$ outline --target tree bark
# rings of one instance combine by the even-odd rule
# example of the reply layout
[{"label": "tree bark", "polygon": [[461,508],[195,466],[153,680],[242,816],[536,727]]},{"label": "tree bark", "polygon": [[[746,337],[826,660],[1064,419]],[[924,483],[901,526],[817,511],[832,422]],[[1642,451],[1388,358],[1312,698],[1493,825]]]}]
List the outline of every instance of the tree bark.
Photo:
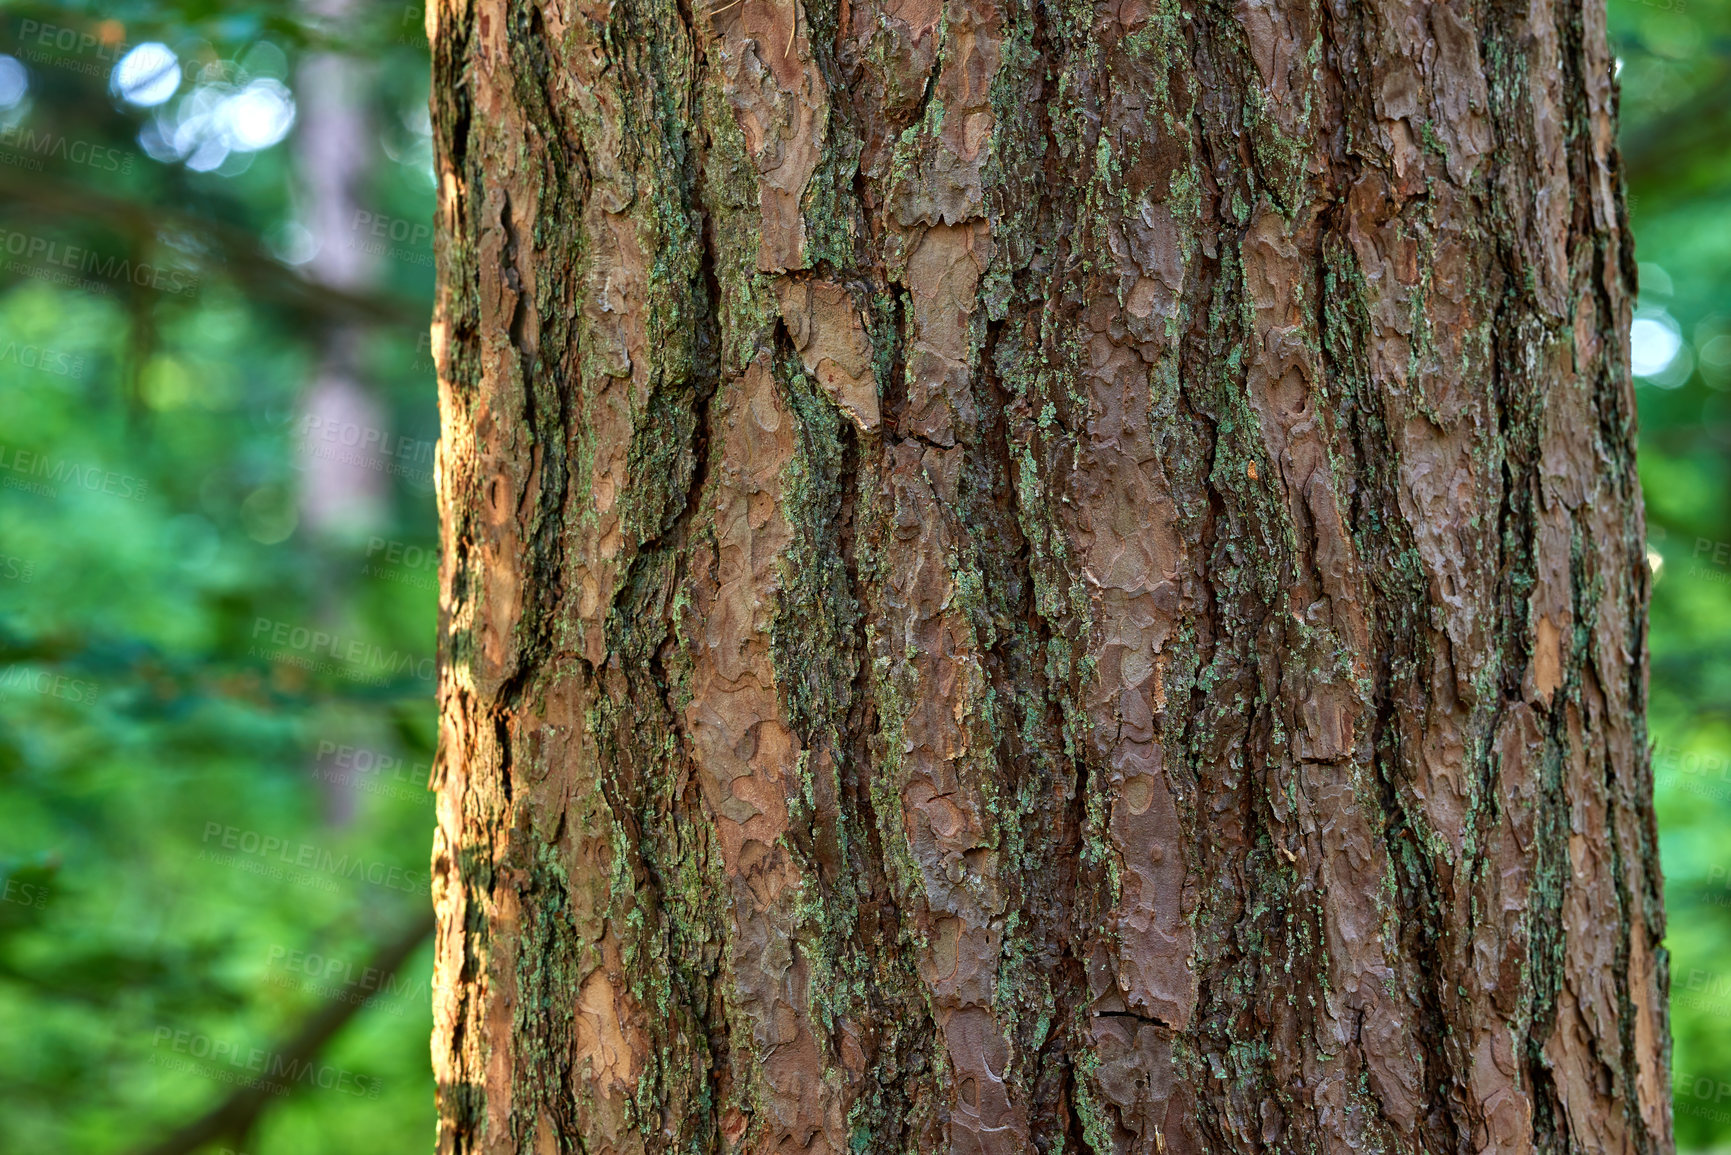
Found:
[{"label": "tree bark", "polygon": [[997,2],[986,0],[442,0],[430,14],[439,181],[442,606],[435,1042],[442,1152],[840,1152],[1663,1151],[1671,1149],[1663,918],[1644,719],[1648,588],[1627,346],[1634,269],[1615,149],[1615,89],[1599,3]]}]

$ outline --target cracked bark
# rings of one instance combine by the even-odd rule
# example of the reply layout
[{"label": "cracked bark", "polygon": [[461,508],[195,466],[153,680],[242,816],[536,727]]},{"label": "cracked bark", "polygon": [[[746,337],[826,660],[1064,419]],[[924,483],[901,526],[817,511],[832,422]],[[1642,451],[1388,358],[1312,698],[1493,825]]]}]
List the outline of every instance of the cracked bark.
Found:
[{"label": "cracked bark", "polygon": [[449,1],[430,6],[439,187],[442,606],[435,1038],[442,1152],[1669,1151],[1671,1145],[1662,907],[1644,723],[1647,588],[1626,342],[1633,272],[1614,143],[1615,95],[1601,12],[1593,3],[996,4],[991,0]]}]

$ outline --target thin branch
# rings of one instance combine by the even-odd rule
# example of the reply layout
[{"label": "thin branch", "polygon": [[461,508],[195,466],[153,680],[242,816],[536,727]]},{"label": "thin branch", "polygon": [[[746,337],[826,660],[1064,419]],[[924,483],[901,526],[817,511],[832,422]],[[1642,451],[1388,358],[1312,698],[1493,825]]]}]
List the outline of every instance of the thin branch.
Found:
[{"label": "thin branch", "polygon": [[[370,964],[375,977],[371,982],[349,981],[338,995],[310,1018],[297,1033],[273,1052],[289,1067],[309,1061],[347,1024],[433,930],[435,918],[430,910],[422,914],[399,938],[380,949]],[[214,1140],[247,1134],[269,1105],[273,1095],[268,1079],[258,1079],[241,1087],[211,1111],[141,1151],[139,1155],[188,1155]]]},{"label": "thin branch", "polygon": [[102,224],[141,239],[155,240],[164,228],[180,230],[208,241],[216,251],[230,276],[256,295],[329,320],[353,321],[358,320],[394,325],[425,322],[426,312],[416,304],[381,295],[353,293],[312,280],[273,258],[250,231],[177,209],[144,204],[78,184],[44,179],[34,174],[28,179],[0,170],[0,202],[8,202],[8,210],[23,210],[45,218]]},{"label": "thin branch", "polygon": [[1689,182],[1678,180],[1697,161],[1716,163],[1722,160],[1727,107],[1731,100],[1731,66],[1721,66],[1715,76],[1695,86],[1675,108],[1637,126],[1626,121],[1619,148],[1631,191],[1656,198],[1687,193]]}]

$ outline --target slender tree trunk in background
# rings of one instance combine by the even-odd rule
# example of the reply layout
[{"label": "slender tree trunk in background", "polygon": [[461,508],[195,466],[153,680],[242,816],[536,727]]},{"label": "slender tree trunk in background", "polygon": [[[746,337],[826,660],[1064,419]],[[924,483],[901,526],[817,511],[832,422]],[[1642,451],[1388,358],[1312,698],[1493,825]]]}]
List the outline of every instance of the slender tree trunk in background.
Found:
[{"label": "slender tree trunk in background", "polygon": [[[339,615],[350,570],[333,565],[329,550],[378,529],[387,513],[389,466],[356,442],[363,431],[383,431],[389,421],[365,383],[360,359],[364,327],[332,322],[320,332],[312,378],[300,399],[294,427],[300,484],[297,500],[300,519],[322,562],[318,624],[335,634],[343,628]],[[316,247],[304,270],[317,283],[356,292],[373,289],[377,280],[377,258],[356,243],[355,218],[361,204],[373,149],[363,63],[332,51],[307,56],[297,76],[300,128],[296,138],[302,221]],[[353,819],[356,792],[352,774],[337,778],[314,765],[309,767],[323,794],[327,822],[340,827]],[[355,17],[356,0],[305,0],[301,6],[309,23],[332,35]]]},{"label": "slender tree trunk in background", "polygon": [[[300,127],[296,135],[301,219],[316,247],[304,270],[318,284],[354,292],[376,288],[378,259],[356,240],[355,217],[363,202],[373,148],[364,62],[335,52],[309,53],[297,75]],[[326,431],[382,431],[389,421],[364,380],[361,358],[364,325],[329,323],[321,333],[313,377],[301,401],[296,423],[301,484],[299,512],[313,538],[322,545],[375,533],[385,516],[389,495],[387,461],[374,459],[366,443],[357,447],[336,437],[328,441],[317,434]],[[310,24],[335,39],[355,18],[360,0],[304,0],[301,7]]]},{"label": "slender tree trunk in background", "polygon": [[439,152],[443,725],[434,879],[440,920],[434,1037],[442,1152],[1656,1152],[1671,1148],[1663,921],[1643,712],[1647,586],[1626,340],[1633,266],[1616,167],[1612,70],[1598,1],[1321,5],[1279,0],[1190,8],[1150,0],[994,5],[990,0],[442,1],[430,17]]}]

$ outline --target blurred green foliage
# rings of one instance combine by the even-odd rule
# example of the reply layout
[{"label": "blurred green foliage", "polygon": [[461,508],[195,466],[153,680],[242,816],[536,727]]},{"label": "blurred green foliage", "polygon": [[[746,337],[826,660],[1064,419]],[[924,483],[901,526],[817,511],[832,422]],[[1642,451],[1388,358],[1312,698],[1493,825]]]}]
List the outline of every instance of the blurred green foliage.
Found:
[{"label": "blurred green foliage", "polygon": [[[186,1],[7,6],[0,14],[0,52],[22,64],[29,90],[7,106],[0,71],[0,821],[0,1079],[12,1091],[0,1119],[0,1149],[17,1152],[142,1150],[225,1099],[312,1016],[347,997],[356,1012],[308,1067],[294,1067],[254,1126],[217,1144],[259,1155],[422,1152],[433,1135],[425,940],[395,979],[368,977],[374,952],[423,926],[432,806],[424,786],[433,751],[434,521],[427,456],[414,447],[391,475],[384,516],[358,533],[316,532],[300,518],[308,434],[301,407],[334,321],[358,327],[361,375],[395,444],[429,447],[437,424],[425,325],[433,285],[426,229],[406,227],[376,243],[361,221],[431,223],[433,189],[425,112],[427,55],[419,5],[374,4],[322,23],[293,7]],[[1731,1148],[1731,924],[1731,172],[1731,0],[1611,0],[1609,30],[1620,64],[1625,164],[1643,281],[1635,344],[1655,591],[1651,725],[1669,911],[1678,1135],[1682,1149]],[[163,127],[185,122],[198,92],[233,92],[254,80],[294,83],[308,54],[336,52],[353,64],[370,136],[351,234],[324,243],[371,244],[381,257],[366,284],[332,291],[298,270],[309,177],[292,141],[212,158],[168,154]],[[116,98],[109,73],[127,50],[150,40],[171,46],[185,73],[173,100],[148,110]]]},{"label": "blurred green foliage", "polygon": [[1723,0],[1611,0],[1609,31],[1620,65],[1622,144],[1641,284],[1633,343],[1641,421],[1641,473],[1646,496],[1650,559],[1656,566],[1650,632],[1650,727],[1668,918],[1676,1133],[1680,1150],[1731,1149],[1731,29],[1731,4]]},{"label": "blurred green foliage", "polygon": [[[432,804],[426,786],[435,738],[430,660],[437,612],[430,449],[438,418],[425,330],[431,299],[432,179],[426,122],[427,61],[419,6],[366,5],[357,19],[316,24],[289,7],[188,4],[13,5],[0,10],[0,51],[25,65],[29,92],[0,113],[0,604],[0,1033],[12,1043],[0,1052],[0,1150],[23,1153],[141,1151],[233,1093],[247,1075],[279,1066],[277,1091],[255,1127],[208,1149],[382,1155],[429,1150],[433,1137],[428,936],[392,981],[367,974],[374,952],[425,923]],[[297,67],[311,51],[341,51],[352,66],[369,135],[356,202],[371,218],[402,221],[365,284],[331,293],[292,265],[311,178],[294,140],[230,154],[212,171],[149,155],[139,133],[203,90],[230,92],[260,77],[295,88]],[[362,382],[400,452],[380,518],[357,534],[312,532],[296,500],[309,462],[302,402],[333,319],[357,325]],[[127,50],[150,40],[172,46],[185,72],[176,99],[146,110],[115,98],[108,74]],[[278,1063],[283,1043],[354,981],[355,1016],[309,1064]],[[372,244],[364,227],[324,243]]]}]

